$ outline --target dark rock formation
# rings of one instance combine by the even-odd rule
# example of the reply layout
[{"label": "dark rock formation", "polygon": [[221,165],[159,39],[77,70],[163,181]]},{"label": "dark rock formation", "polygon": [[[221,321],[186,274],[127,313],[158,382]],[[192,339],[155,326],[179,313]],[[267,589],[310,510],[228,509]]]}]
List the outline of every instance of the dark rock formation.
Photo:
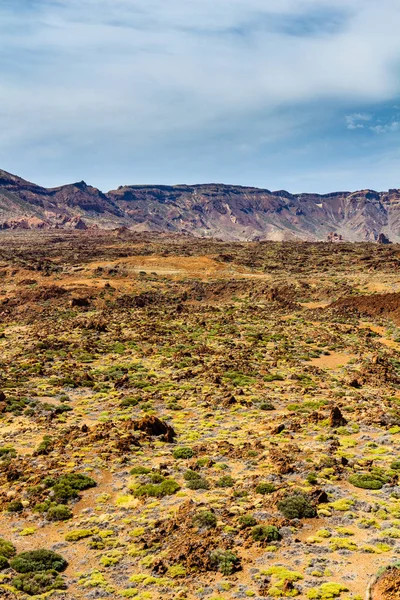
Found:
[{"label": "dark rock formation", "polygon": [[341,410],[337,407],[335,407],[331,410],[330,417],[330,426],[334,428],[335,428],[347,425],[347,421],[343,416]]},{"label": "dark rock formation", "polygon": [[167,442],[172,442],[176,436],[174,429],[166,423],[157,417],[153,415],[151,416],[146,416],[140,420],[134,422],[134,430],[143,432],[150,436],[162,436],[162,439]]},{"label": "dark rock formation", "polygon": [[389,239],[384,233],[380,233],[377,240],[377,243],[382,244],[389,244],[391,243]]}]

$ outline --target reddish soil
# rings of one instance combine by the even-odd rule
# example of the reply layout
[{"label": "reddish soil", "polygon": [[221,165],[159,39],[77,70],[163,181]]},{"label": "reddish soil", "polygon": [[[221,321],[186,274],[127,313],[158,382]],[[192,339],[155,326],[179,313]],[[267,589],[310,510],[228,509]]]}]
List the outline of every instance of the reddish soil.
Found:
[{"label": "reddish soil", "polygon": [[400,293],[388,293],[386,294],[376,294],[369,296],[359,296],[342,298],[332,304],[330,308],[336,311],[341,311],[348,314],[353,314],[356,316],[365,315],[371,317],[379,316],[392,319],[396,324],[400,324]]}]

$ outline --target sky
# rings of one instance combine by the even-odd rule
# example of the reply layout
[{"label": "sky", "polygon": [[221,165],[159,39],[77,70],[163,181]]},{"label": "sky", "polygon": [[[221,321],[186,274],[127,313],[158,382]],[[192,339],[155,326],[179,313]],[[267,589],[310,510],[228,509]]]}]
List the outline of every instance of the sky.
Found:
[{"label": "sky", "polygon": [[301,192],[400,188],[400,0],[185,0],[0,0],[0,168],[47,187],[83,180],[105,191],[127,184],[157,183],[162,184],[219,182]]}]

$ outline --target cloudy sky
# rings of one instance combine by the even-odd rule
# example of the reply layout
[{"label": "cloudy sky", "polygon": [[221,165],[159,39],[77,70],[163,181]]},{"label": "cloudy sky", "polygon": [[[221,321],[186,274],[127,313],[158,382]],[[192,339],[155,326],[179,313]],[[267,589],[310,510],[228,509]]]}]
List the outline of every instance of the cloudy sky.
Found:
[{"label": "cloudy sky", "polygon": [[0,167],[49,187],[82,179],[104,190],[131,183],[174,183],[225,182],[293,191],[319,191],[400,188],[400,0],[177,0],[0,0]]}]

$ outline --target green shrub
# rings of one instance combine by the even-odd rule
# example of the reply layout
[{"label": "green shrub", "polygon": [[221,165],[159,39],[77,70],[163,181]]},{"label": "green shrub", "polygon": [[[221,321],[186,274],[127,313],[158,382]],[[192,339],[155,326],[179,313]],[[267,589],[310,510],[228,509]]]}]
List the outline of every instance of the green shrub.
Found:
[{"label": "green shrub", "polygon": [[224,551],[224,550],[219,549],[212,552],[210,556],[211,561],[217,570],[221,572],[225,576],[230,575],[236,571],[240,568],[240,561],[238,557],[229,550]]},{"label": "green shrub", "polygon": [[8,559],[4,556],[0,555],[0,570],[2,570],[9,567],[9,563]]},{"label": "green shrub", "polygon": [[163,482],[165,479],[165,477],[158,472],[153,472],[149,474],[148,480],[152,483],[158,484]]},{"label": "green shrub", "polygon": [[42,594],[56,590],[66,589],[66,585],[61,576],[55,571],[47,571],[36,573],[27,573],[19,575],[12,580],[12,585],[18,590],[32,596]]},{"label": "green shrub", "polygon": [[400,460],[396,460],[391,463],[390,468],[393,470],[400,470]]},{"label": "green shrub", "polygon": [[271,411],[275,410],[275,406],[270,402],[262,402],[260,405],[260,409],[264,411]]},{"label": "green shrub", "polygon": [[193,518],[193,524],[201,528],[211,528],[216,527],[217,523],[217,519],[214,513],[210,511],[206,510],[202,510],[197,513]]},{"label": "green shrub", "polygon": [[56,503],[53,503],[48,499],[43,502],[39,503],[38,503],[33,507],[33,511],[35,512],[44,513],[48,511],[51,506],[60,506]]},{"label": "green shrub", "polygon": [[274,485],[268,482],[263,482],[258,484],[255,491],[257,493],[265,495],[273,493],[276,489]]},{"label": "green shrub", "polygon": [[211,487],[209,483],[206,479],[202,477],[198,477],[190,480],[187,483],[187,487],[192,490],[207,490]]},{"label": "green shrub", "polygon": [[215,463],[209,457],[205,456],[198,459],[197,458],[196,464],[200,467],[211,466]]},{"label": "green shrub", "polygon": [[138,498],[143,497],[155,497],[160,498],[168,495],[172,495],[177,492],[180,488],[179,484],[175,480],[167,478],[158,484],[154,484],[150,483],[137,486],[132,492],[134,496]]},{"label": "green shrub", "polygon": [[77,490],[64,483],[58,482],[53,486],[54,498],[58,503],[66,503],[70,500],[74,499],[79,498],[79,494]]},{"label": "green shrub", "polygon": [[127,397],[122,400],[120,404],[120,407],[125,408],[130,407],[134,407],[138,405],[139,401],[135,398],[131,397]]},{"label": "green shrub", "polygon": [[358,473],[350,476],[348,480],[352,485],[358,488],[375,490],[382,489],[384,482],[379,478],[370,473]]},{"label": "green shrub", "polygon": [[131,475],[144,475],[150,473],[152,469],[147,467],[141,466],[135,466],[137,467],[133,467],[130,472]]},{"label": "green shrub", "polygon": [[239,517],[239,522],[242,527],[243,528],[247,528],[255,526],[257,523],[257,521],[254,516],[249,514],[250,515],[243,515]]},{"label": "green shrub", "polygon": [[53,448],[53,439],[50,435],[45,435],[42,440],[35,452],[36,455],[48,455],[51,451]]},{"label": "green shrub", "polygon": [[268,382],[279,381],[280,381],[284,380],[283,376],[279,374],[268,374],[264,376],[264,380]]},{"label": "green shrub", "polygon": [[180,448],[176,448],[173,452],[173,457],[176,459],[189,459],[193,457],[194,453],[192,449],[187,447],[178,447]]},{"label": "green shrub", "polygon": [[283,515],[288,519],[312,518],[316,516],[316,510],[311,502],[309,497],[301,493],[295,493],[286,497],[278,503],[278,508]]},{"label": "green shrub", "polygon": [[252,528],[252,536],[255,541],[267,541],[265,542],[279,541],[281,538],[279,531],[275,526],[271,526],[267,525],[267,526],[258,525]]},{"label": "green shrub", "polygon": [[62,504],[54,504],[50,506],[47,512],[47,519],[51,521],[63,521],[72,518],[73,514],[71,510],[66,506]]},{"label": "green shrub", "polygon": [[40,495],[41,493],[44,489],[43,485],[39,484],[37,485],[28,487],[27,490],[27,492],[30,497],[34,497]]},{"label": "green shrub", "polygon": [[347,587],[341,584],[332,583],[324,583],[318,588],[311,588],[307,593],[307,597],[311,600],[330,600],[334,598],[339,598],[342,592],[346,592],[349,591]]},{"label": "green shrub", "polygon": [[203,478],[202,477],[199,473],[190,469],[188,469],[184,474],[183,476],[186,481],[191,481],[199,479]]},{"label": "green shrub", "polygon": [[10,512],[14,512],[19,513],[17,512],[22,512],[24,507],[23,506],[22,502],[19,500],[13,500],[15,501],[11,501],[7,506],[7,511]]},{"label": "green shrub", "polygon": [[66,560],[60,555],[52,551],[45,549],[36,550],[23,552],[14,557],[11,561],[10,565],[17,573],[35,573],[45,571],[56,571],[60,572],[64,571],[68,564]]},{"label": "green shrub", "polygon": [[62,483],[68,485],[74,489],[79,491],[83,491],[90,488],[96,487],[97,485],[96,481],[89,477],[88,476],[76,473],[70,473],[60,477],[57,481],[57,483]]},{"label": "green shrub", "polygon": [[16,555],[16,550],[13,544],[10,542],[2,538],[0,538],[0,555],[7,558],[11,558]]},{"label": "green shrub", "polygon": [[53,486],[56,482],[57,480],[52,477],[48,476],[43,479],[42,483],[45,488],[49,488]]},{"label": "green shrub", "polygon": [[216,486],[224,488],[231,487],[235,484],[235,480],[230,476],[228,475],[224,475],[226,476],[223,476],[217,481]]},{"label": "green shrub", "polygon": [[79,541],[80,540],[89,537],[93,535],[93,531],[91,530],[76,530],[71,532],[70,532],[65,536],[65,540],[71,542]]},{"label": "green shrub", "polygon": [[90,477],[83,475],[74,473],[70,473],[59,477],[52,486],[55,500],[60,503],[67,503],[68,501],[80,497],[78,492],[97,486],[96,482]]},{"label": "green shrub", "polygon": [[15,458],[17,455],[16,450],[11,446],[3,446],[5,447],[0,447],[0,459],[11,458]]},{"label": "green shrub", "polygon": [[309,484],[314,485],[318,483],[318,479],[316,474],[315,472],[311,472],[307,474],[306,480]]}]

